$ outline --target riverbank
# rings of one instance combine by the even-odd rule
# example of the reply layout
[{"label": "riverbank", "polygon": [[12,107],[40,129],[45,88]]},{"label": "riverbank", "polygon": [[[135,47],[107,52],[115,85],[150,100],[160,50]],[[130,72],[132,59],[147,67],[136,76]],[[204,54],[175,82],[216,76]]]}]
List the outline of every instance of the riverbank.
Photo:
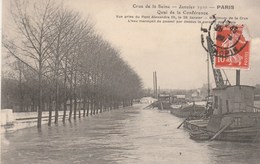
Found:
[{"label": "riverbank", "polygon": [[[13,113],[11,109],[5,109],[1,110],[1,129],[0,134],[3,133],[10,132],[14,132],[14,131],[27,128],[37,126],[37,112],[15,112]],[[45,111],[43,112],[42,113],[42,125],[45,124],[47,124],[49,119],[49,111]],[[58,121],[61,122],[63,117],[63,111],[59,111],[58,113],[59,113]],[[83,117],[82,114],[83,114],[83,110],[82,110],[79,112],[77,109],[77,113],[76,115],[77,119],[79,118],[79,114],[80,112],[81,113],[81,117]],[[54,124],[55,111],[52,111],[52,124]],[[69,111],[67,111],[66,118],[67,121],[69,117]],[[100,113],[100,110],[97,112]],[[73,117],[74,117],[73,113],[72,116]]]},{"label": "riverbank", "polygon": [[[1,133],[11,132],[22,129],[35,126],[37,125],[37,112],[19,112],[15,113],[7,112],[7,113],[2,110],[1,111]],[[43,113],[42,111],[42,124],[46,124],[48,123],[48,119],[49,113],[48,111],[44,111]],[[62,120],[63,112],[64,111],[59,111],[59,118],[58,116],[59,121]],[[53,117],[51,118],[54,120],[55,111],[53,111],[52,114]],[[68,114],[66,116],[68,119]]]}]

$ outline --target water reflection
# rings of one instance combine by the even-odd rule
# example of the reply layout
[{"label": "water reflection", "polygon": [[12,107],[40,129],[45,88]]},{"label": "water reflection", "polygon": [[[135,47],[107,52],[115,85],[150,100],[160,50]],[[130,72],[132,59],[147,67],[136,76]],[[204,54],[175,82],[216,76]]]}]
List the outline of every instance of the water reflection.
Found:
[{"label": "water reflection", "polygon": [[42,131],[38,132],[35,128],[30,128],[7,134],[2,139],[2,163],[63,163],[124,163],[138,163],[142,164],[147,163],[228,163],[258,163],[260,152],[260,148],[259,144],[224,142],[212,141],[214,142],[199,142],[189,139],[188,133],[181,129],[175,128],[183,121],[168,113],[150,109],[143,110],[142,106],[138,105],[134,107],[122,110],[116,110],[91,117],[84,118],[64,124],[60,123],[60,125],[51,127],[43,126]]}]

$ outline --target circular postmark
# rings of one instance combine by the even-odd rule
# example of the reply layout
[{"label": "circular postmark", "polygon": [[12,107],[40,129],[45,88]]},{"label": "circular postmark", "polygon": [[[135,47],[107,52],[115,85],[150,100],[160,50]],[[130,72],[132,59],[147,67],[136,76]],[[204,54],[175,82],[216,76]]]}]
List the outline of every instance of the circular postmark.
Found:
[{"label": "circular postmark", "polygon": [[[201,32],[207,33],[207,37],[209,41],[210,45],[213,49],[213,55],[216,57],[226,58],[234,56],[238,54],[245,48],[248,43],[248,42],[243,35],[243,33],[244,25],[237,25],[227,20],[222,21],[218,21],[215,16],[214,14],[213,17],[213,21],[212,21],[207,29],[203,28],[201,28]],[[205,50],[208,51],[208,49],[204,46],[203,33],[202,36],[202,44]]]}]

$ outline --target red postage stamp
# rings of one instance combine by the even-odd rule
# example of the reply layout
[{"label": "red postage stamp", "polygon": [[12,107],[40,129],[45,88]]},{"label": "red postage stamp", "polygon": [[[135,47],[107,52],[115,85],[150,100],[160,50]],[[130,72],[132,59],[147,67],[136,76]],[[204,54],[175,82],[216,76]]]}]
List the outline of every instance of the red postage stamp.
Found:
[{"label": "red postage stamp", "polygon": [[217,54],[215,58],[215,68],[220,69],[245,69],[249,69],[250,46],[250,42],[248,38],[244,36],[244,26],[242,25],[220,25],[216,31],[216,42]]}]

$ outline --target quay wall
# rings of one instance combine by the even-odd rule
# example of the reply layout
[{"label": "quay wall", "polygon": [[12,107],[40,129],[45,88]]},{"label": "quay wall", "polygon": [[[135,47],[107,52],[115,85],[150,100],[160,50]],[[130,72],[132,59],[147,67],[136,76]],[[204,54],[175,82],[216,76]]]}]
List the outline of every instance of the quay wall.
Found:
[{"label": "quay wall", "polygon": [[[32,127],[37,125],[37,112],[13,112],[12,109],[2,109],[0,113],[1,113],[1,129],[0,133],[10,132],[25,128]],[[49,113],[48,111],[44,111],[43,113],[42,111],[42,124],[46,124],[48,123],[48,119]],[[63,111],[59,111],[59,121],[62,120],[63,115]],[[52,111],[52,121],[54,121],[54,119],[55,111]],[[67,111],[66,116],[68,118],[69,111]],[[79,113],[79,112],[77,109],[77,117]],[[83,114],[83,110],[82,109],[80,113]]]}]

